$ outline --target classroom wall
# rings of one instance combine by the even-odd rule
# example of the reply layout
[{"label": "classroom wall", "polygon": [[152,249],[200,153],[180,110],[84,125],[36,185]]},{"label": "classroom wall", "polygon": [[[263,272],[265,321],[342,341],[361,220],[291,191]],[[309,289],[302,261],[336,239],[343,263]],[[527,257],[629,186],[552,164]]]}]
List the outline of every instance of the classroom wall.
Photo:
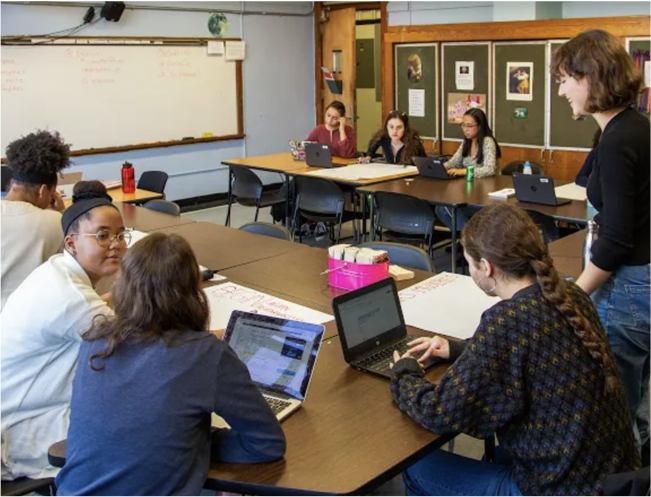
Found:
[{"label": "classroom wall", "polygon": [[[137,177],[145,170],[164,170],[171,176],[166,189],[167,199],[174,200],[227,192],[227,169],[221,165],[221,160],[286,151],[288,139],[305,137],[314,126],[314,44],[313,17],[227,14],[229,29],[227,36],[244,38],[247,44],[246,60],[243,65],[244,123],[246,139],[90,156],[75,157],[73,170],[83,171],[86,179],[119,179],[119,166],[126,160],[134,164]],[[119,23],[101,22],[81,32],[78,36],[138,36],[203,37],[211,36],[207,28],[208,12],[195,12],[126,9]],[[3,35],[44,34],[78,25],[87,7],[66,7],[1,3],[1,29]],[[269,12],[311,13],[312,2],[134,2],[139,4],[207,8],[239,10],[243,3],[248,11],[260,9]],[[278,174],[262,174],[266,183],[279,180]]]},{"label": "classroom wall", "polygon": [[[373,134],[382,124],[382,103],[376,99],[376,88],[358,88],[356,89],[357,139],[357,150],[362,151],[366,150],[370,139]],[[374,39],[375,47],[379,47],[381,43],[380,35],[379,31],[374,24],[356,25],[356,39]],[[375,73],[379,75],[380,69],[379,64],[375,66]],[[376,82],[380,78],[375,78]]]}]

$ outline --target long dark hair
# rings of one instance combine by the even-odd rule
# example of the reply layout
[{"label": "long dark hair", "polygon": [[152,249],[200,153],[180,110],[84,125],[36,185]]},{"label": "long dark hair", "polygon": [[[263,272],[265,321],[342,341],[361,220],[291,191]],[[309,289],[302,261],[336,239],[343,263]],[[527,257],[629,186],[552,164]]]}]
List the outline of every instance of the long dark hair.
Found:
[{"label": "long dark hair", "polygon": [[407,165],[412,163],[412,157],[422,154],[418,152],[422,146],[417,130],[409,124],[409,119],[407,113],[394,110],[387,115],[383,127],[377,131],[369,143],[368,147],[369,149],[384,140],[391,140],[387,130],[388,123],[392,119],[397,119],[401,120],[404,126],[404,133],[402,138],[403,148],[401,155],[400,164]]},{"label": "long dark hair", "polygon": [[505,205],[487,206],[473,216],[466,225],[462,233],[462,243],[467,254],[477,261],[484,258],[500,269],[508,277],[516,279],[536,277],[544,296],[563,315],[594,360],[601,364],[605,377],[605,392],[612,392],[617,382],[616,367],[607,345],[607,340],[603,328],[596,330],[568,294],[565,281],[559,277],[536,226],[526,212],[518,207]]},{"label": "long dark hair", "polygon": [[[491,130],[485,113],[481,109],[473,108],[465,112],[464,116],[471,116],[479,127],[477,139],[478,145],[478,150],[476,158],[476,162],[479,164],[483,164],[483,142],[486,137],[492,138],[496,146],[497,159],[501,158],[501,150]],[[462,156],[465,157],[469,156],[471,151],[472,140],[464,137],[462,149]]]},{"label": "long dark hair", "polygon": [[209,313],[208,301],[201,287],[201,280],[198,263],[190,246],[184,238],[173,234],[153,233],[131,247],[123,259],[120,274],[113,287],[111,300],[116,315],[109,317],[100,314],[94,319],[92,328],[83,334],[83,339],[89,341],[106,340],[103,351],[90,355],[89,364],[92,369],[98,371],[104,369],[104,364],[95,365],[94,361],[108,357],[114,353],[117,347],[125,343],[151,343],[160,341],[169,346],[180,344],[179,335],[186,332],[206,331],[208,325]]}]

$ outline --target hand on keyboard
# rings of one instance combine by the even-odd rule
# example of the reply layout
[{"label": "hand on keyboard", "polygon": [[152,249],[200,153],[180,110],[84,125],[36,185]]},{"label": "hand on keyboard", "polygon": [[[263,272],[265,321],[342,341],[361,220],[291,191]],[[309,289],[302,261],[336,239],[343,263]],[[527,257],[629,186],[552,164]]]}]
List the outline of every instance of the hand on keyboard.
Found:
[{"label": "hand on keyboard", "polygon": [[422,352],[422,355],[417,359],[421,364],[427,359],[431,357],[436,357],[447,360],[450,356],[449,344],[448,340],[439,336],[432,337],[420,337],[408,343],[410,347],[407,353],[416,357]]}]

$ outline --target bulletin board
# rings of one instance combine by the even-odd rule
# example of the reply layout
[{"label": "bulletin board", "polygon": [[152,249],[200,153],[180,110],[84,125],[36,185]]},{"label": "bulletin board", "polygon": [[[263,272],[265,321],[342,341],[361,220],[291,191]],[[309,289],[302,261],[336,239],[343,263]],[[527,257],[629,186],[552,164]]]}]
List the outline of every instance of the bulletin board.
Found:
[{"label": "bulletin board", "polygon": [[443,43],[441,49],[442,65],[442,88],[441,99],[443,140],[461,141],[464,137],[459,120],[465,110],[472,107],[481,108],[487,115],[490,123],[492,114],[491,110],[492,98],[490,71],[491,43]]},{"label": "bulletin board", "polygon": [[437,140],[439,136],[438,123],[438,104],[437,100],[438,90],[438,43],[425,43],[421,44],[401,44],[395,46],[395,66],[396,110],[408,113],[410,124],[417,129],[421,138]]},{"label": "bulletin board", "polygon": [[[493,77],[494,81],[493,94],[493,130],[499,144],[537,148],[545,145],[546,113],[547,71],[548,73],[546,42],[511,42],[507,43],[494,43],[493,48]],[[507,65],[510,71],[507,79]]]}]

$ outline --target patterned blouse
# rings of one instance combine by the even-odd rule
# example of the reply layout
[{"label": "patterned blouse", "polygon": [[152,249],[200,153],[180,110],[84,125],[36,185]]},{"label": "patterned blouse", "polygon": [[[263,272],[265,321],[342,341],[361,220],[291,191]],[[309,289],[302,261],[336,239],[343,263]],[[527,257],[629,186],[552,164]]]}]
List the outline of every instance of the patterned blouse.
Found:
[{"label": "patterned blouse", "polygon": [[457,168],[464,168],[471,166],[475,166],[474,174],[475,178],[479,178],[495,176],[499,173],[496,145],[495,140],[487,136],[483,141],[483,164],[478,164],[475,157],[468,156],[464,157],[462,155],[463,142],[460,146],[452,158],[444,164],[446,169]]}]

